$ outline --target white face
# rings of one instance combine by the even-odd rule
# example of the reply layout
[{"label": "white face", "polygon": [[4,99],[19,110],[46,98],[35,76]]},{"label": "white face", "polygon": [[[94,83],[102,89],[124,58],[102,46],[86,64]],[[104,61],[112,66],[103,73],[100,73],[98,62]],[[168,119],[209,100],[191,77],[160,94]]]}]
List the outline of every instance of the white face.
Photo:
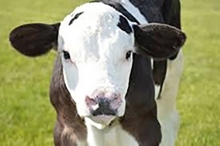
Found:
[{"label": "white face", "polygon": [[[77,8],[76,10],[65,18],[61,24],[59,33],[58,46],[59,51],[65,51],[69,53],[70,59],[64,58],[64,54],[62,53],[63,72],[66,86],[76,104],[78,114],[82,117],[87,117],[94,122],[105,125],[109,124],[116,116],[123,116],[125,111],[125,96],[127,92],[132,63],[132,52],[134,49],[134,37],[133,33],[129,34],[118,27],[119,19],[120,14],[117,11],[110,7],[100,3],[90,3]],[[80,16],[69,25],[70,21],[74,18],[75,14],[83,12]],[[99,108],[108,109],[102,113],[97,111]],[[98,6],[99,10],[96,10]],[[103,107],[107,105],[107,108]]]}]

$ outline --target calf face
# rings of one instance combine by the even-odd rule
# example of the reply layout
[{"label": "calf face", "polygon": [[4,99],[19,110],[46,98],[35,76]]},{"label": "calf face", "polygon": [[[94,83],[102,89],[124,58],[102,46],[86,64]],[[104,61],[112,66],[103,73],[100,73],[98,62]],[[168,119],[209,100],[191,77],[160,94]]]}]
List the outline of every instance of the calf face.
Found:
[{"label": "calf face", "polygon": [[31,24],[23,25],[14,29],[10,35],[10,40],[13,47],[23,54],[29,56],[39,56],[49,51],[53,46],[57,47],[57,51],[62,57],[63,73],[65,84],[70,94],[72,99],[76,104],[78,115],[87,119],[93,124],[107,126],[114,118],[124,116],[126,102],[125,97],[127,92],[129,81],[129,77],[133,61],[132,54],[137,53],[146,57],[152,57],[155,59],[165,59],[176,53],[183,44],[185,40],[185,34],[177,29],[167,25],[157,24],[148,24],[140,26],[131,22],[120,13],[113,8],[102,3],[88,3],[77,8],[60,23],[51,25],[45,24]]}]

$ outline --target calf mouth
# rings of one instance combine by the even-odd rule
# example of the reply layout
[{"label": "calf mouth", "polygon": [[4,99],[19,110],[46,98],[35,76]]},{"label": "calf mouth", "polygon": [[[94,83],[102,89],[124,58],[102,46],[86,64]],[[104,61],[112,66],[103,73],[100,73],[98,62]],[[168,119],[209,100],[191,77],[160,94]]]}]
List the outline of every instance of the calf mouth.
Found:
[{"label": "calf mouth", "polygon": [[107,107],[100,106],[99,108],[93,111],[91,111],[92,116],[89,117],[93,122],[104,126],[105,127],[109,125],[117,116],[117,110],[114,110],[108,107]]}]

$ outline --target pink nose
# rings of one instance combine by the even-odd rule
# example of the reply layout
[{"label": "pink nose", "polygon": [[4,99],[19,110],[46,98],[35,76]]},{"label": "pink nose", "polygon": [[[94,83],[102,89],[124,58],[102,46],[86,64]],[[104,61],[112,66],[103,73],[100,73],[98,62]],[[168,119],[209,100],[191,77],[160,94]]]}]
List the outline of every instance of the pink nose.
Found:
[{"label": "pink nose", "polygon": [[117,115],[118,109],[120,106],[122,102],[122,100],[120,94],[110,93],[99,93],[92,97],[86,96],[86,103],[90,111],[93,116],[104,115],[113,115],[113,116]]}]

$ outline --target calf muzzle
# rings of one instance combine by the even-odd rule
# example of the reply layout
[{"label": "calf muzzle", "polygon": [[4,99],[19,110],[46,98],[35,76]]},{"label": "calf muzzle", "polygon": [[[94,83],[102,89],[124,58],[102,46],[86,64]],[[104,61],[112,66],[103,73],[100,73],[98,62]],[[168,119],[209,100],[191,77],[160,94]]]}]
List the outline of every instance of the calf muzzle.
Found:
[{"label": "calf muzzle", "polygon": [[89,109],[92,116],[117,116],[118,110],[121,105],[122,101],[120,96],[118,95],[120,94],[108,94],[103,93],[96,95],[94,98],[86,97],[86,103]]}]

